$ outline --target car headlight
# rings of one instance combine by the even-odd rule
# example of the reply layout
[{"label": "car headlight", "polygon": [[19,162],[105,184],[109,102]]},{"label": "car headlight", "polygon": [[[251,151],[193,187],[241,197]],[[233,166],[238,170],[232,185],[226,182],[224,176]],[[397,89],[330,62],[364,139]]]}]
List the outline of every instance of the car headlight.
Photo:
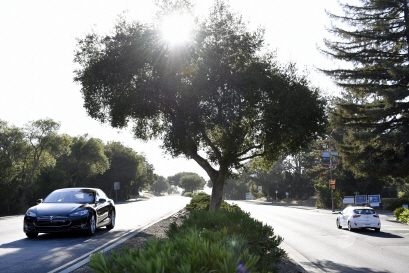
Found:
[{"label": "car headlight", "polygon": [[78,210],[80,211],[76,211],[70,214],[69,216],[79,216],[86,215],[88,214],[88,210]]},{"label": "car headlight", "polygon": [[32,211],[28,210],[26,213],[26,215],[32,217],[36,217],[36,214]]}]

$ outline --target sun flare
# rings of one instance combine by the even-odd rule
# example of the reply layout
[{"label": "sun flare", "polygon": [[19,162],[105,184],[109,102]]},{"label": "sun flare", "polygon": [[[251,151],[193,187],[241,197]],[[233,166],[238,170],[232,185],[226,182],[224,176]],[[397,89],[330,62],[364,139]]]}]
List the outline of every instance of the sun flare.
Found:
[{"label": "sun flare", "polygon": [[162,22],[160,28],[163,39],[168,42],[172,44],[180,44],[185,42],[189,40],[190,38],[193,27],[193,18],[188,15],[179,14],[175,14],[170,16],[165,17]]}]

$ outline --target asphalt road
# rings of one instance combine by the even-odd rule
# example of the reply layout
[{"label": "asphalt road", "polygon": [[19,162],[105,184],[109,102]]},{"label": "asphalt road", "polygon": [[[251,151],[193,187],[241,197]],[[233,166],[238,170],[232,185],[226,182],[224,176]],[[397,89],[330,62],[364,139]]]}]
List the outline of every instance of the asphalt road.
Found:
[{"label": "asphalt road", "polygon": [[146,226],[178,211],[190,202],[190,198],[175,196],[164,196],[128,203],[116,204],[117,215],[115,228],[111,230],[104,228],[98,229],[95,235],[91,237],[85,235],[72,233],[58,234],[41,234],[35,239],[28,239],[23,231],[23,216],[0,217],[0,272],[16,273],[27,272],[33,272],[37,273],[48,272],[52,273],[59,272],[89,256],[93,252],[102,250],[111,244],[136,231],[142,229]]},{"label": "asphalt road", "polygon": [[309,272],[364,272],[369,273],[389,272],[398,273],[409,272],[409,225],[386,221],[393,215],[384,215],[380,214],[382,227],[379,233],[369,230],[350,232],[346,229],[340,230],[336,228],[336,220],[337,214],[327,210],[318,210],[309,208],[276,206],[266,203],[240,202],[232,201],[245,211],[250,212],[251,216],[273,227],[276,234],[284,238],[283,248],[288,251],[290,256]]}]

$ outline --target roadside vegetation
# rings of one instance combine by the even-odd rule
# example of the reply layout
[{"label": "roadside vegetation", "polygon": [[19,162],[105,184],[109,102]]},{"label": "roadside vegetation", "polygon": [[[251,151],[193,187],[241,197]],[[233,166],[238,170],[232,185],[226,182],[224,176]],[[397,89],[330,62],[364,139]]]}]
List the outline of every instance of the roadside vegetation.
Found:
[{"label": "roadside vegetation", "polygon": [[235,272],[275,272],[277,264],[285,253],[279,246],[283,239],[275,234],[271,227],[251,218],[249,214],[244,212],[238,206],[231,206],[224,202],[220,210],[209,210],[210,196],[204,193],[195,196],[186,207],[190,212],[180,226],[173,222],[167,232],[169,238],[164,240],[153,239],[146,243],[143,250],[137,249],[130,250],[129,248],[121,255],[114,251],[109,258],[104,253],[98,253],[91,256],[90,267],[97,272],[182,272]]}]

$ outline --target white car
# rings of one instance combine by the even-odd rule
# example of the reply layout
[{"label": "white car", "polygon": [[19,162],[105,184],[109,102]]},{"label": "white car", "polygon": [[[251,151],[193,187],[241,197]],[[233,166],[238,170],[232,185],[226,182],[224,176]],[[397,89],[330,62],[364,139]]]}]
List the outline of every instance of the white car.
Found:
[{"label": "white car", "polygon": [[336,221],[337,228],[340,229],[346,226],[350,232],[359,228],[371,228],[378,232],[379,232],[381,228],[381,224],[379,216],[373,208],[369,207],[364,207],[353,206],[345,208],[341,213],[340,211]]}]

